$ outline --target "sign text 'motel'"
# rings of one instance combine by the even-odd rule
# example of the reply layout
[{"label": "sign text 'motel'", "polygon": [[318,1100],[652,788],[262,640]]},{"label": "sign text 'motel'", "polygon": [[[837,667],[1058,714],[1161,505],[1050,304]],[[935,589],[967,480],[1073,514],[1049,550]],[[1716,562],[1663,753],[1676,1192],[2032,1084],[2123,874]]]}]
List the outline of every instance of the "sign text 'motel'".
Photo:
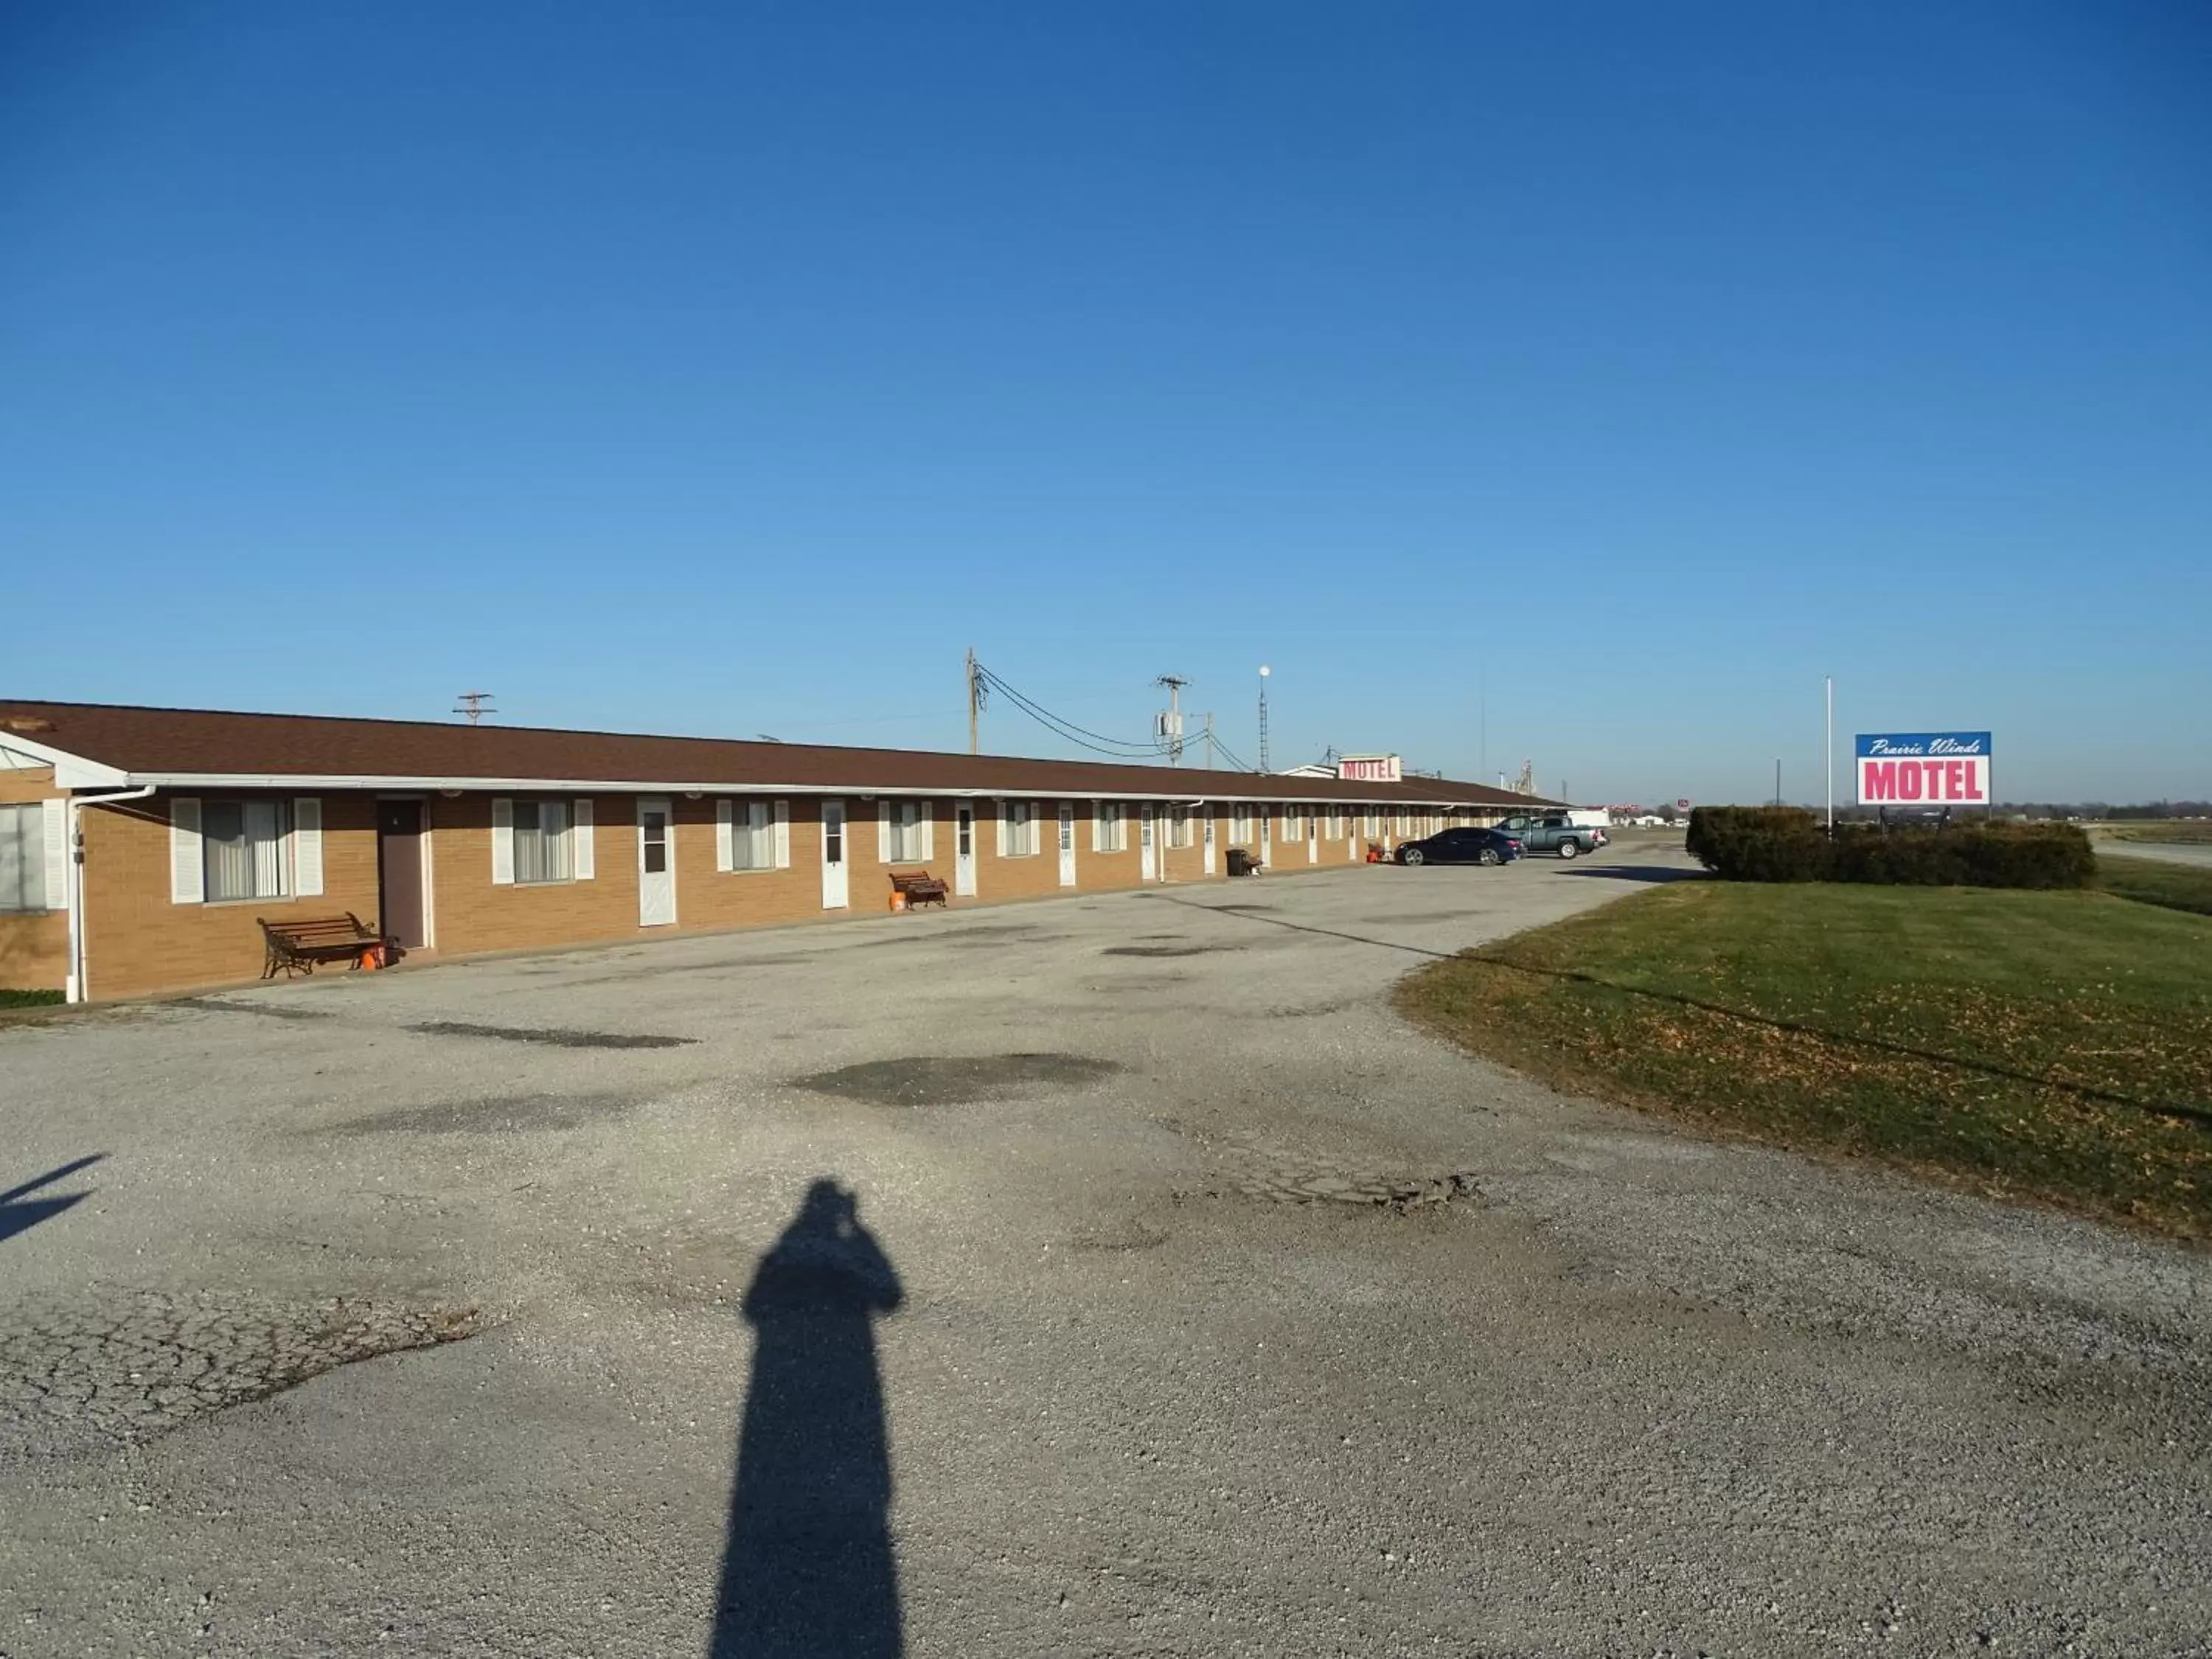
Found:
[{"label": "sign text 'motel'", "polygon": [[1859,734],[1856,739],[1857,797],[1860,805],[1984,805],[1992,799],[1990,732]]}]

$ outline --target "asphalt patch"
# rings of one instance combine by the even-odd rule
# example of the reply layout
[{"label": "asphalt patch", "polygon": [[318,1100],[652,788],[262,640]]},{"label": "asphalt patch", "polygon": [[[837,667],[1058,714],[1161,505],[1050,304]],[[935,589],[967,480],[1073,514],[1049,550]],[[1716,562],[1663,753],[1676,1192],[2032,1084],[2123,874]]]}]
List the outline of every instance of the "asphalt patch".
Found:
[{"label": "asphalt patch", "polygon": [[179,1000],[175,1006],[195,1010],[205,1010],[254,1015],[271,1018],[298,1021],[325,1020],[335,1017],[333,1011],[288,1006],[234,1002],[207,998],[187,998]]},{"label": "asphalt patch", "polygon": [[1244,950],[1244,945],[1221,944],[1185,945],[1158,944],[1155,945],[1131,945],[1105,947],[1100,953],[1105,956],[1148,957],[1182,957]]},{"label": "asphalt patch", "polygon": [[1270,913],[1279,908],[1271,904],[1255,902],[1225,902],[1203,907],[1218,910],[1234,913]]},{"label": "asphalt patch", "polygon": [[638,1103],[630,1097],[611,1093],[576,1095],[521,1094],[474,1098],[387,1110],[345,1120],[316,1133],[350,1136],[388,1133],[471,1134],[526,1133],[575,1129],[625,1116]]},{"label": "asphalt patch", "polygon": [[1073,1088],[1094,1082],[1122,1070],[1119,1063],[1065,1053],[1046,1052],[975,1056],[917,1056],[864,1062],[792,1079],[792,1086],[872,1104],[904,1107],[955,1105],[1009,1098],[1042,1088]]},{"label": "asphalt patch", "polygon": [[676,1036],[595,1032],[566,1029],[512,1028],[459,1022],[437,1021],[410,1024],[404,1029],[418,1034],[481,1037],[495,1040],[573,1048],[635,1049],[664,1048],[694,1044],[697,1039]]}]

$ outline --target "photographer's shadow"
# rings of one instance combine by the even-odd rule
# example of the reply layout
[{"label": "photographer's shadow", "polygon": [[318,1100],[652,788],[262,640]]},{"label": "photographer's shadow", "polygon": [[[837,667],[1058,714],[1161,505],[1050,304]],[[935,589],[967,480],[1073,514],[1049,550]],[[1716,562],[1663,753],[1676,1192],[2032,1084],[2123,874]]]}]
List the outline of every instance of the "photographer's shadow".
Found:
[{"label": "photographer's shadow", "polygon": [[897,1579],[887,1518],[891,1490],[887,1428],[872,1322],[900,1307],[903,1291],[890,1261],[858,1218],[855,1197],[830,1179],[813,1182],[796,1215],[758,1267],[743,1307],[757,1336],[738,1449],[709,1659],[798,1659],[798,1656],[890,1659],[903,1648]]}]

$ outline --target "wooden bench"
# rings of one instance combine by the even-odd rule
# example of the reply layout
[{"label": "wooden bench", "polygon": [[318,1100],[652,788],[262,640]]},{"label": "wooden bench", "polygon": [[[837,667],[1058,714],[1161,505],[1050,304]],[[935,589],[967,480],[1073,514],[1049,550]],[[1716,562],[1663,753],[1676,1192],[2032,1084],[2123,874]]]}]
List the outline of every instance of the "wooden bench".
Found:
[{"label": "wooden bench", "polygon": [[368,927],[350,912],[341,916],[273,923],[257,917],[264,938],[265,955],[263,979],[273,978],[281,968],[288,978],[295,969],[312,974],[318,963],[343,960],[357,969],[368,952],[380,949],[391,953],[393,943]]},{"label": "wooden bench", "polygon": [[932,877],[927,870],[901,872],[896,870],[890,872],[890,880],[894,891],[903,896],[909,908],[932,901],[940,906],[947,905],[949,887],[944,880]]}]

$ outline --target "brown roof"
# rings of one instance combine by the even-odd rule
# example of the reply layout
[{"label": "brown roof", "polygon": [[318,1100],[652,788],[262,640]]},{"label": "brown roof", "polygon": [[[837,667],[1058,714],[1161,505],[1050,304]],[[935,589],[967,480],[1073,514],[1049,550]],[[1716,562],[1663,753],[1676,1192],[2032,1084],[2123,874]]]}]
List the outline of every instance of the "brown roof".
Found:
[{"label": "brown roof", "polygon": [[161,708],[0,699],[0,744],[10,733],[139,778],[196,775],[232,777],[536,781],[742,788],[844,788],[879,792],[1136,795],[1164,799],[1257,799],[1462,804],[1522,808],[1554,804],[1478,784],[1421,778],[1394,785],[1184,768],[523,727]]}]

